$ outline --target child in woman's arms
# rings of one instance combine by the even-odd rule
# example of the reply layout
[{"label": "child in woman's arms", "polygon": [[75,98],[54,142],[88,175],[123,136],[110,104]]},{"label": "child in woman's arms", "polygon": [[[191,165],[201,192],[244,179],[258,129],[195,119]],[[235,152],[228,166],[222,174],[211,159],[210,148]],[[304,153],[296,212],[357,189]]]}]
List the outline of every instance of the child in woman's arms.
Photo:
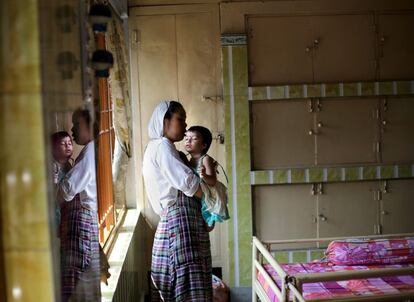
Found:
[{"label": "child in woman's arms", "polygon": [[189,164],[202,180],[201,185],[204,195],[202,202],[202,214],[204,219],[209,227],[213,227],[215,222],[222,222],[230,218],[229,217],[227,206],[227,189],[221,182],[217,180],[216,170],[217,164],[215,160],[207,154],[212,141],[212,135],[208,128],[200,126],[192,126],[187,131],[184,139],[185,141],[185,149],[191,156]]}]

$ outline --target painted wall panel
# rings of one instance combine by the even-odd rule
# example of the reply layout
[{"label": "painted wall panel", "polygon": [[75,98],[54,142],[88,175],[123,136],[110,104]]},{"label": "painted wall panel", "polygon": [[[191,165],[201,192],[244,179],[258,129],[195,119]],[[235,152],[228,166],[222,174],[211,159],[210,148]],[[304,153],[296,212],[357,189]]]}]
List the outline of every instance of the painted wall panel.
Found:
[{"label": "painted wall panel", "polygon": [[178,95],[177,80],[178,82],[176,57],[177,59],[176,45],[175,16],[171,15],[165,15],[161,16],[143,16],[136,18],[136,25],[138,37],[138,69],[139,77],[137,82],[140,92],[141,108],[141,132],[144,146],[148,140],[147,128],[148,122],[154,108],[160,100],[177,99]]}]

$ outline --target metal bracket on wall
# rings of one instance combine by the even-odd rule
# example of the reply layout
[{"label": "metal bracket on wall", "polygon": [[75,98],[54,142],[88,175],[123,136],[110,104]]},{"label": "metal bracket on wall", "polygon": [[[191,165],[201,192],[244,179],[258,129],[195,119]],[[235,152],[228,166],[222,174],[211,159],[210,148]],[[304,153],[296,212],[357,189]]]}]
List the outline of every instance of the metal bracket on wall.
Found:
[{"label": "metal bracket on wall", "polygon": [[205,102],[219,102],[223,101],[223,97],[221,96],[202,96],[202,101]]}]

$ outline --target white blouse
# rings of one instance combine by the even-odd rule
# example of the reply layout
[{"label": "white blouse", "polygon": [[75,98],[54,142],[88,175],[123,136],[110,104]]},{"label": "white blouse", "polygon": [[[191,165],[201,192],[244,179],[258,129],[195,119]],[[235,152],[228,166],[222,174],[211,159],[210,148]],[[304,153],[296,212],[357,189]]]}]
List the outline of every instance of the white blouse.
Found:
[{"label": "white blouse", "polygon": [[193,196],[197,190],[199,185],[199,179],[190,168],[185,165],[181,160],[174,144],[166,138],[162,138],[151,140],[147,146],[144,154],[143,163],[143,176],[147,194],[153,210],[159,215],[161,215],[162,210],[168,207],[171,203],[175,201],[179,190],[189,197]]},{"label": "white blouse", "polygon": [[95,161],[95,154],[94,141],[91,141],[84,147],[77,158],[73,167],[66,175],[61,182],[60,187],[61,195],[65,201],[70,202],[79,192],[81,203],[88,206],[92,210],[96,212],[97,210],[97,195]]}]

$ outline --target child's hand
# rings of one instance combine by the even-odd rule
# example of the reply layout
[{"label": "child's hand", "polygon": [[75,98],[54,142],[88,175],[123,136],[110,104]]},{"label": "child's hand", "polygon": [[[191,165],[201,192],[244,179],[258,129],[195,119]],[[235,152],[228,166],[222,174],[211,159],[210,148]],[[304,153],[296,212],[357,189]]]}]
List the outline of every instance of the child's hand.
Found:
[{"label": "child's hand", "polygon": [[201,178],[205,178],[207,174],[206,173],[206,169],[204,165],[202,165],[199,167],[199,171],[198,171]]}]

